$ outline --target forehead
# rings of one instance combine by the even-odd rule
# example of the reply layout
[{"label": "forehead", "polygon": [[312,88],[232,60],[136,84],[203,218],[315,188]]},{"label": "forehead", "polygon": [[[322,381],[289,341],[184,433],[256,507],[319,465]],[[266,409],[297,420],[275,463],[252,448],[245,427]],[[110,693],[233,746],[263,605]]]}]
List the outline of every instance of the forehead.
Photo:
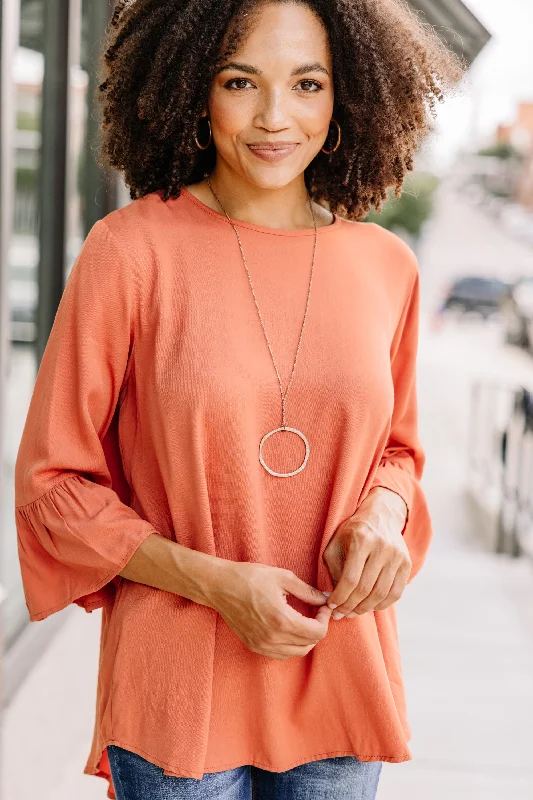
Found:
[{"label": "forehead", "polygon": [[255,9],[250,18],[249,28],[243,37],[233,57],[247,58],[255,63],[277,59],[281,63],[289,63],[321,60],[325,66],[331,65],[331,58],[327,32],[321,20],[306,4],[296,3],[266,3],[260,5]]}]

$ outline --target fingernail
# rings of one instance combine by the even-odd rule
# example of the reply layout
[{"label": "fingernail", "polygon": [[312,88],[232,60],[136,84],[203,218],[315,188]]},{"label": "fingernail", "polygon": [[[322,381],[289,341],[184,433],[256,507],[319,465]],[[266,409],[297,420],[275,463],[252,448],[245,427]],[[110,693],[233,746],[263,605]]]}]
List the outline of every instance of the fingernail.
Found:
[{"label": "fingernail", "polygon": [[357,616],[357,615],[353,610],[346,615],[349,618],[353,618]]},{"label": "fingernail", "polygon": [[334,612],[332,615],[333,619],[337,620],[342,618],[344,616],[342,613],[338,612]]},{"label": "fingernail", "polygon": [[326,596],[330,596],[331,594],[331,592],[325,591],[321,592]]},{"label": "fingernail", "polygon": [[327,605],[332,609],[338,608],[337,607],[338,604],[337,604],[329,602]]}]

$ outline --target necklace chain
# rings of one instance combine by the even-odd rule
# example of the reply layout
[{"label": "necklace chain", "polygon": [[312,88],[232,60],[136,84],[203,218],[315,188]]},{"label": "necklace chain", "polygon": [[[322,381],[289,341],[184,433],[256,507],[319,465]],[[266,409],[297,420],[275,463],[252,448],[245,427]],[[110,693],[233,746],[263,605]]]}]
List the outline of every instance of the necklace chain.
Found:
[{"label": "necklace chain", "polygon": [[281,379],[267,334],[254,290],[243,249],[241,240],[237,229],[214,190],[210,182],[207,172],[204,177],[206,178],[209,187],[234,230],[237,238],[241,254],[261,324],[277,376],[281,394],[282,402],[282,429],[286,429],[285,404],[286,398],[292,383],[305,325],[309,303],[317,246],[317,227],[311,199],[308,192],[308,199],[314,226],[314,244],[311,271],[306,306],[299,339],[291,374],[287,388],[284,395]]}]

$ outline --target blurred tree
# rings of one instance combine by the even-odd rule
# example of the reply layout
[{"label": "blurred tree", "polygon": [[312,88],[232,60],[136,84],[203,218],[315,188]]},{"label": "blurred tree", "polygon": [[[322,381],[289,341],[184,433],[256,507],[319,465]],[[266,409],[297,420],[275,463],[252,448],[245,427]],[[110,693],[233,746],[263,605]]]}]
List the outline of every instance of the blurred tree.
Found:
[{"label": "blurred tree", "polygon": [[21,0],[20,17],[20,45],[27,48],[41,52],[43,51],[44,20],[44,0]]},{"label": "blurred tree", "polygon": [[372,209],[364,221],[374,222],[390,230],[404,231],[415,241],[419,238],[423,225],[432,214],[434,193],[439,183],[439,178],[432,173],[423,171],[409,172],[405,180],[402,194],[400,198],[395,198],[392,192],[383,205],[381,213]]},{"label": "blurred tree", "polygon": [[478,151],[479,156],[495,157],[504,160],[512,159],[521,160],[523,155],[511,144],[502,142],[484,148]]},{"label": "blurred tree", "polygon": [[523,168],[524,156],[515,146],[508,142],[496,142],[477,151],[478,165],[469,182],[481,187],[485,194],[509,201],[515,200]]},{"label": "blurred tree", "polygon": [[17,113],[17,121],[16,126],[17,130],[25,130],[40,131],[40,115],[28,111],[18,110]]},{"label": "blurred tree", "polygon": [[15,173],[16,177],[16,187],[18,191],[30,193],[37,191],[37,170],[31,166],[17,166]]}]

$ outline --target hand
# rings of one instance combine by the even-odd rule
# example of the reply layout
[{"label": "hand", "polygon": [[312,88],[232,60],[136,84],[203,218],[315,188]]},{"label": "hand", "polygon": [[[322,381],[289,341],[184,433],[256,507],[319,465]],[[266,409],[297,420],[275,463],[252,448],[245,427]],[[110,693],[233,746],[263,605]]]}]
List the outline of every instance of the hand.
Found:
[{"label": "hand", "polygon": [[336,614],[346,615],[352,618],[371,610],[383,610],[399,599],[408,581],[412,565],[408,550],[402,534],[407,515],[407,506],[401,496],[385,487],[374,487],[360,505],[355,514],[341,524],[326,547],[323,558],[329,570],[335,587],[329,598],[328,603],[336,604],[334,619],[339,619]]},{"label": "hand", "polygon": [[[294,656],[304,656],[326,635],[332,610],[326,605],[327,597],[319,590],[307,584],[288,569],[278,568],[252,562],[239,562],[227,561],[210,598],[209,605],[217,610],[239,638],[251,651],[280,660],[287,660]],[[286,600],[288,593],[311,605],[320,606],[314,618],[302,615],[289,605]]]}]

